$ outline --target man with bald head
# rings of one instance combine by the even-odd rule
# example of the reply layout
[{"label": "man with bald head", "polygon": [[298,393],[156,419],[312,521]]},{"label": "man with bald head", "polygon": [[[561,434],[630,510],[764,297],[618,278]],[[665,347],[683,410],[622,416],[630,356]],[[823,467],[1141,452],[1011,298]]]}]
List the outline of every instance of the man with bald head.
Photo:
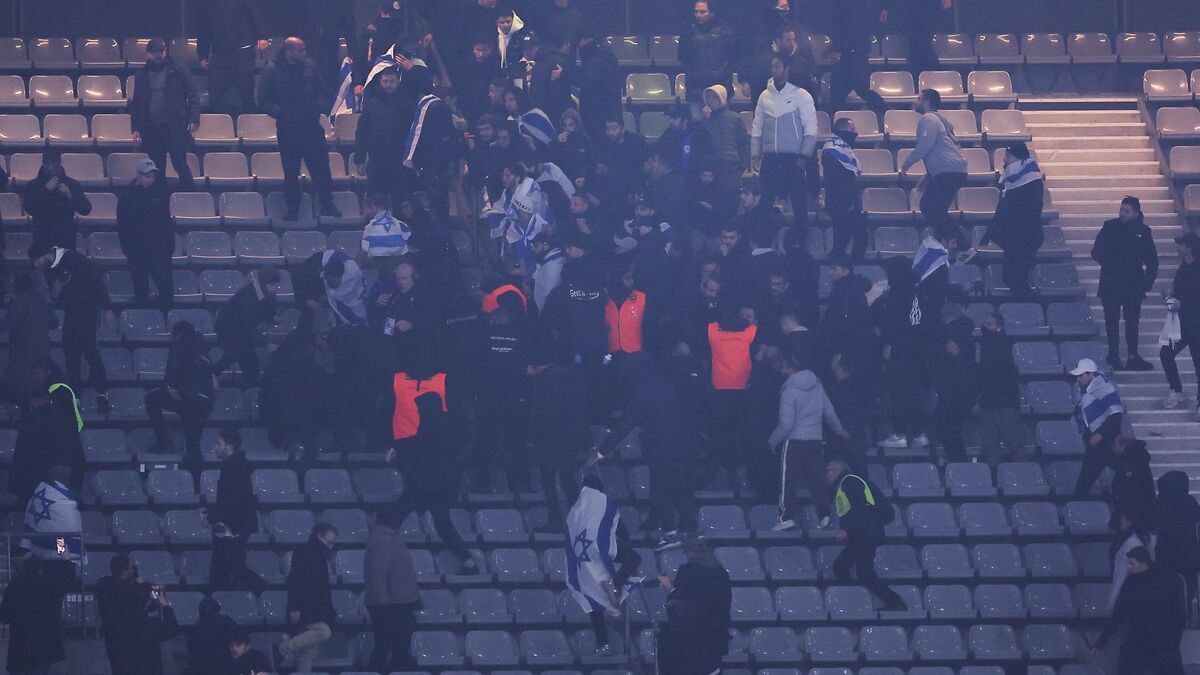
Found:
[{"label": "man with bald head", "polygon": [[287,205],[286,221],[298,220],[301,197],[299,178],[302,159],[307,166],[320,204],[320,215],[336,218],[341,216],[332,203],[332,186],[324,130],[320,123],[320,115],[329,109],[328,90],[322,80],[316,63],[308,57],[304,41],[297,37],[288,37],[260,81],[258,99],[263,111],[276,120]]}]

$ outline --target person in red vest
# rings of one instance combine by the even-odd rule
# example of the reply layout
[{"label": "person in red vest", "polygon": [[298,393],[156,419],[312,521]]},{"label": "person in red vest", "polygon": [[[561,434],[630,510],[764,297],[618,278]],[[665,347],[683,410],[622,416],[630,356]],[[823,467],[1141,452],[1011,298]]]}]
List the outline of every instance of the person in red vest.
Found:
[{"label": "person in red vest", "polygon": [[481,304],[481,311],[485,314],[491,314],[500,306],[499,301],[501,297],[510,293],[519,298],[523,310],[528,312],[528,300],[519,280],[512,280],[500,278],[490,278],[483,283],[484,295]]},{"label": "person in red vest", "polygon": [[752,348],[758,333],[758,326],[742,314],[736,304],[729,304],[721,308],[718,321],[709,324],[707,329],[711,358],[711,382],[714,392],[710,417],[713,426],[710,431],[711,444],[710,463],[718,462],[727,467],[729,479],[733,479],[735,468],[746,451],[744,435],[742,431],[749,382],[753,364]]},{"label": "person in red vest", "polygon": [[[459,574],[470,575],[479,574],[478,566],[450,518],[450,509],[456,505],[459,489],[459,473],[453,441],[454,426],[446,401],[446,375],[429,366],[422,365],[409,368],[410,372],[395,372],[393,384],[395,403],[392,426],[394,443],[386,455],[386,462],[399,464],[404,478],[404,490],[396,505],[401,523],[412,512],[429,513],[438,536],[461,562]],[[414,359],[414,364],[428,361]]]},{"label": "person in red vest", "polygon": [[645,293],[634,288],[634,272],[627,270],[621,275],[619,283],[609,285],[609,298],[605,307],[605,322],[608,333],[608,351],[614,355],[632,353],[642,351],[643,345],[643,328],[647,307],[647,297]]}]

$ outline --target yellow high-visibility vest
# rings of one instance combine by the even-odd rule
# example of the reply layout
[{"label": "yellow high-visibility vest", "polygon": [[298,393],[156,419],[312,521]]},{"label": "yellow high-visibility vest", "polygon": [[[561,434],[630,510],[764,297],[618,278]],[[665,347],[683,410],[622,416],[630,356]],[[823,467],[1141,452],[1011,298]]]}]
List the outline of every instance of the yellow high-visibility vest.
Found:
[{"label": "yellow high-visibility vest", "polygon": [[77,431],[81,432],[84,426],[83,420],[77,398],[71,387],[64,383],[55,383],[50,386],[48,391],[51,395],[59,388],[64,388],[71,394],[72,402],[74,409],[77,426]]},{"label": "yellow high-visibility vest", "polygon": [[836,513],[839,518],[844,517],[851,509],[851,505],[849,500],[843,489],[842,485],[847,479],[852,478],[856,479],[863,483],[865,500],[868,505],[875,506],[875,500],[873,494],[867,481],[860,477],[852,474],[848,474],[839,482],[835,497],[835,505]]}]

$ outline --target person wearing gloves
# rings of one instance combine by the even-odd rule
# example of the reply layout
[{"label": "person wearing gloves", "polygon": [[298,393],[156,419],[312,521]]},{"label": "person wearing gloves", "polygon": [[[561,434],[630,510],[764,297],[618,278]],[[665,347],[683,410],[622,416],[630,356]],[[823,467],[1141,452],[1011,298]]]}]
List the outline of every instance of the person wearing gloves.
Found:
[{"label": "person wearing gloves", "polygon": [[[1163,334],[1160,338],[1160,360],[1171,390],[1163,404],[1164,408],[1171,409],[1178,407],[1183,400],[1183,388],[1175,358],[1183,349],[1192,347],[1200,338],[1200,265],[1195,258],[1200,250],[1200,235],[1190,232],[1175,239],[1179,247],[1180,263],[1175,275],[1171,293],[1167,300],[1168,316]],[[1197,419],[1200,420],[1200,395],[1197,404]]]},{"label": "person wearing gloves", "polygon": [[825,470],[823,424],[827,424],[840,438],[849,438],[820,381],[812,371],[802,367],[793,354],[783,358],[780,368],[781,374],[787,378],[780,390],[779,416],[777,425],[768,438],[768,447],[780,457],[780,483],[778,523],[772,529],[776,531],[796,528],[796,490],[791,480],[800,474],[812,496],[822,528],[828,527],[830,520],[830,507],[829,486],[825,479]]},{"label": "person wearing gloves", "polygon": [[751,136],[751,156],[754,169],[761,173],[764,200],[769,207],[774,206],[776,198],[787,195],[791,202],[796,225],[803,225],[807,223],[808,198],[806,174],[816,146],[817,126],[815,103],[810,93],[790,82],[791,57],[784,54],[776,54],[771,59],[771,80],[760,95],[755,108]]},{"label": "person wearing gloves", "polygon": [[1025,143],[1015,143],[1007,148],[1004,158],[1004,167],[1000,182],[1001,194],[994,216],[980,244],[995,242],[1003,250],[1002,265],[1003,280],[1016,298],[1031,298],[1032,292],[1029,283],[1029,275],[1036,255],[1044,240],[1041,217],[1044,204],[1045,178]]}]

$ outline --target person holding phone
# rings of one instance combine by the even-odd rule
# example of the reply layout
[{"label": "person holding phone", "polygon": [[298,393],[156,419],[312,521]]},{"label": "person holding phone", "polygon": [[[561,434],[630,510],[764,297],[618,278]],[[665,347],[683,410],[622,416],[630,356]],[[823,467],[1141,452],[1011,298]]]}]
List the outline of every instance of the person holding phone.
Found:
[{"label": "person holding phone", "polygon": [[174,613],[161,586],[148,584],[139,574],[127,555],[117,554],[110,561],[110,576],[102,577],[95,585],[95,594],[101,622],[101,630],[112,672],[124,675],[162,675],[163,668],[159,644],[172,638],[180,632]]},{"label": "person holding phone", "polygon": [[26,185],[23,197],[24,210],[32,219],[31,228],[35,245],[54,246],[70,249],[75,249],[76,225],[75,214],[88,215],[93,207],[78,181],[68,176],[62,164],[62,152],[57,150],[45,150],[42,155],[42,164],[36,177]]}]

